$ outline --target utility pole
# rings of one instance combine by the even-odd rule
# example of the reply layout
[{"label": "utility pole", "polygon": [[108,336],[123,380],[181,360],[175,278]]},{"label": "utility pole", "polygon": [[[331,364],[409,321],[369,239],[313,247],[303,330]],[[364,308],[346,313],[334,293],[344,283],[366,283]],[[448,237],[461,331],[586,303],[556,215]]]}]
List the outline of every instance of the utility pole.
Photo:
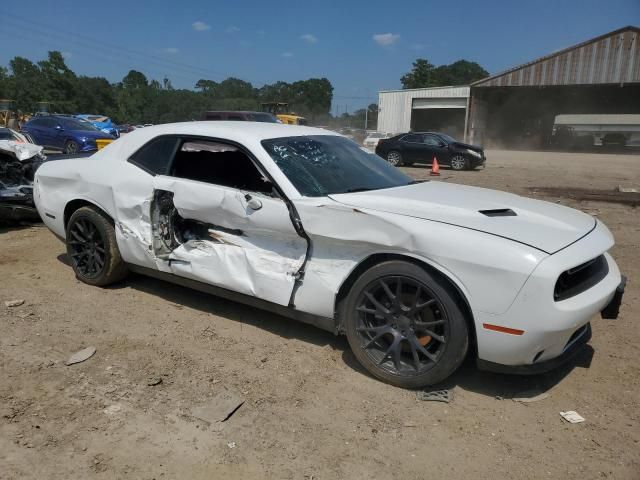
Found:
[{"label": "utility pole", "polygon": [[368,106],[366,106],[365,109],[365,123],[364,128],[365,132],[367,130],[368,122]]}]

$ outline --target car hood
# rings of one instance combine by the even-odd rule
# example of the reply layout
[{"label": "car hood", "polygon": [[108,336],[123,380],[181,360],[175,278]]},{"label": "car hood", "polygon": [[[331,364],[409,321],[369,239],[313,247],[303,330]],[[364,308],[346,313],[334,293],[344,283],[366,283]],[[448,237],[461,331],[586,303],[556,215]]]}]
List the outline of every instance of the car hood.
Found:
[{"label": "car hood", "polygon": [[467,144],[460,142],[455,142],[451,144],[453,146],[460,149],[470,149],[476,151],[481,152],[483,151],[483,147],[482,146]]},{"label": "car hood", "polygon": [[502,237],[528,245],[547,253],[552,254],[583,237],[595,227],[596,221],[593,217],[574,209],[551,203],[527,198],[504,192],[475,187],[437,182],[427,182],[418,184],[365,192],[329,195],[332,200],[354,207],[407,216],[445,223],[475,230]]}]

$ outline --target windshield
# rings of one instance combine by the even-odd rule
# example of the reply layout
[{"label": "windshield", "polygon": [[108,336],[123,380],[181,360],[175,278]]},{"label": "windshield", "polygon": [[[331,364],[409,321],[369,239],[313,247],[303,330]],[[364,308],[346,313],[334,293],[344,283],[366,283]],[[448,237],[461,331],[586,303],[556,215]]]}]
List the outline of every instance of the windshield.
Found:
[{"label": "windshield", "polygon": [[79,120],[65,119],[63,120],[59,120],[59,122],[65,129],[70,130],[93,131],[98,131],[89,121]]},{"label": "windshield", "polygon": [[262,141],[262,145],[277,165],[302,195],[312,197],[326,196],[332,194],[381,189],[411,184],[410,178],[378,156],[362,148],[352,141],[343,137],[330,135],[316,135],[279,138]]}]

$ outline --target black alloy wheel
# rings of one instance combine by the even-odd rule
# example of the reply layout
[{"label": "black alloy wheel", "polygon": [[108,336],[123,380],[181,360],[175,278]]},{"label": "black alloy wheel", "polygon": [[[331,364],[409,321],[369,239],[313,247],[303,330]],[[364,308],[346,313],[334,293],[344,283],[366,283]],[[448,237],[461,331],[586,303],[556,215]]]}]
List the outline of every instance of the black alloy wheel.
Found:
[{"label": "black alloy wheel", "polygon": [[119,252],[113,222],[103,211],[91,206],[86,206],[80,208],[73,213],[67,224],[66,233],[67,254],[77,278],[87,284],[98,286],[105,286],[118,281],[125,277],[128,272],[127,268]]},{"label": "black alloy wheel", "polygon": [[68,231],[70,238],[68,241],[69,248],[71,253],[69,254],[77,272],[79,272],[83,278],[93,279],[100,275],[105,267],[106,257],[105,242],[97,228],[88,218],[80,218],[73,223]]},{"label": "black alloy wheel", "polygon": [[358,320],[356,329],[363,347],[372,361],[382,368],[394,374],[420,374],[433,367],[441,356],[449,336],[449,325],[447,313],[442,304],[428,286],[410,277],[398,276],[387,276],[376,280],[367,286],[361,294],[356,308]]},{"label": "black alloy wheel", "polygon": [[388,383],[405,388],[416,388],[437,383],[445,379],[457,369],[466,356],[469,341],[467,321],[461,305],[461,299],[447,282],[417,264],[400,260],[389,260],[376,265],[365,272],[355,281],[345,299],[340,303],[338,313],[355,357],[374,376]]}]

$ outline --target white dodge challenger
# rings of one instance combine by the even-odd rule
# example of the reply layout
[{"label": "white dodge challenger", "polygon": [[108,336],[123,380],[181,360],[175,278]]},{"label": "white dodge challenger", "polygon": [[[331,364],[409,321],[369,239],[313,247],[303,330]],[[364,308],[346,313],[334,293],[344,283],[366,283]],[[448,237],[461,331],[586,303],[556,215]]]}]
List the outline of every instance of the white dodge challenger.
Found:
[{"label": "white dodge challenger", "polygon": [[532,373],[549,370],[578,351],[591,338],[590,319],[600,312],[604,318],[617,318],[625,281],[608,251],[615,244],[611,233],[599,220],[571,208],[496,191],[435,181],[417,182],[350,140],[326,130],[274,124],[240,122],[189,122],[138,129],[89,157],[49,161],[37,170],[34,195],[39,214],[51,231],[66,242],[67,253],[77,278],[90,285],[104,286],[123,279],[128,272],[142,273],[267,309],[346,336],[356,358],[374,376],[394,385],[413,388],[438,383],[453,373],[468,354],[476,356],[479,367],[503,372]]}]

